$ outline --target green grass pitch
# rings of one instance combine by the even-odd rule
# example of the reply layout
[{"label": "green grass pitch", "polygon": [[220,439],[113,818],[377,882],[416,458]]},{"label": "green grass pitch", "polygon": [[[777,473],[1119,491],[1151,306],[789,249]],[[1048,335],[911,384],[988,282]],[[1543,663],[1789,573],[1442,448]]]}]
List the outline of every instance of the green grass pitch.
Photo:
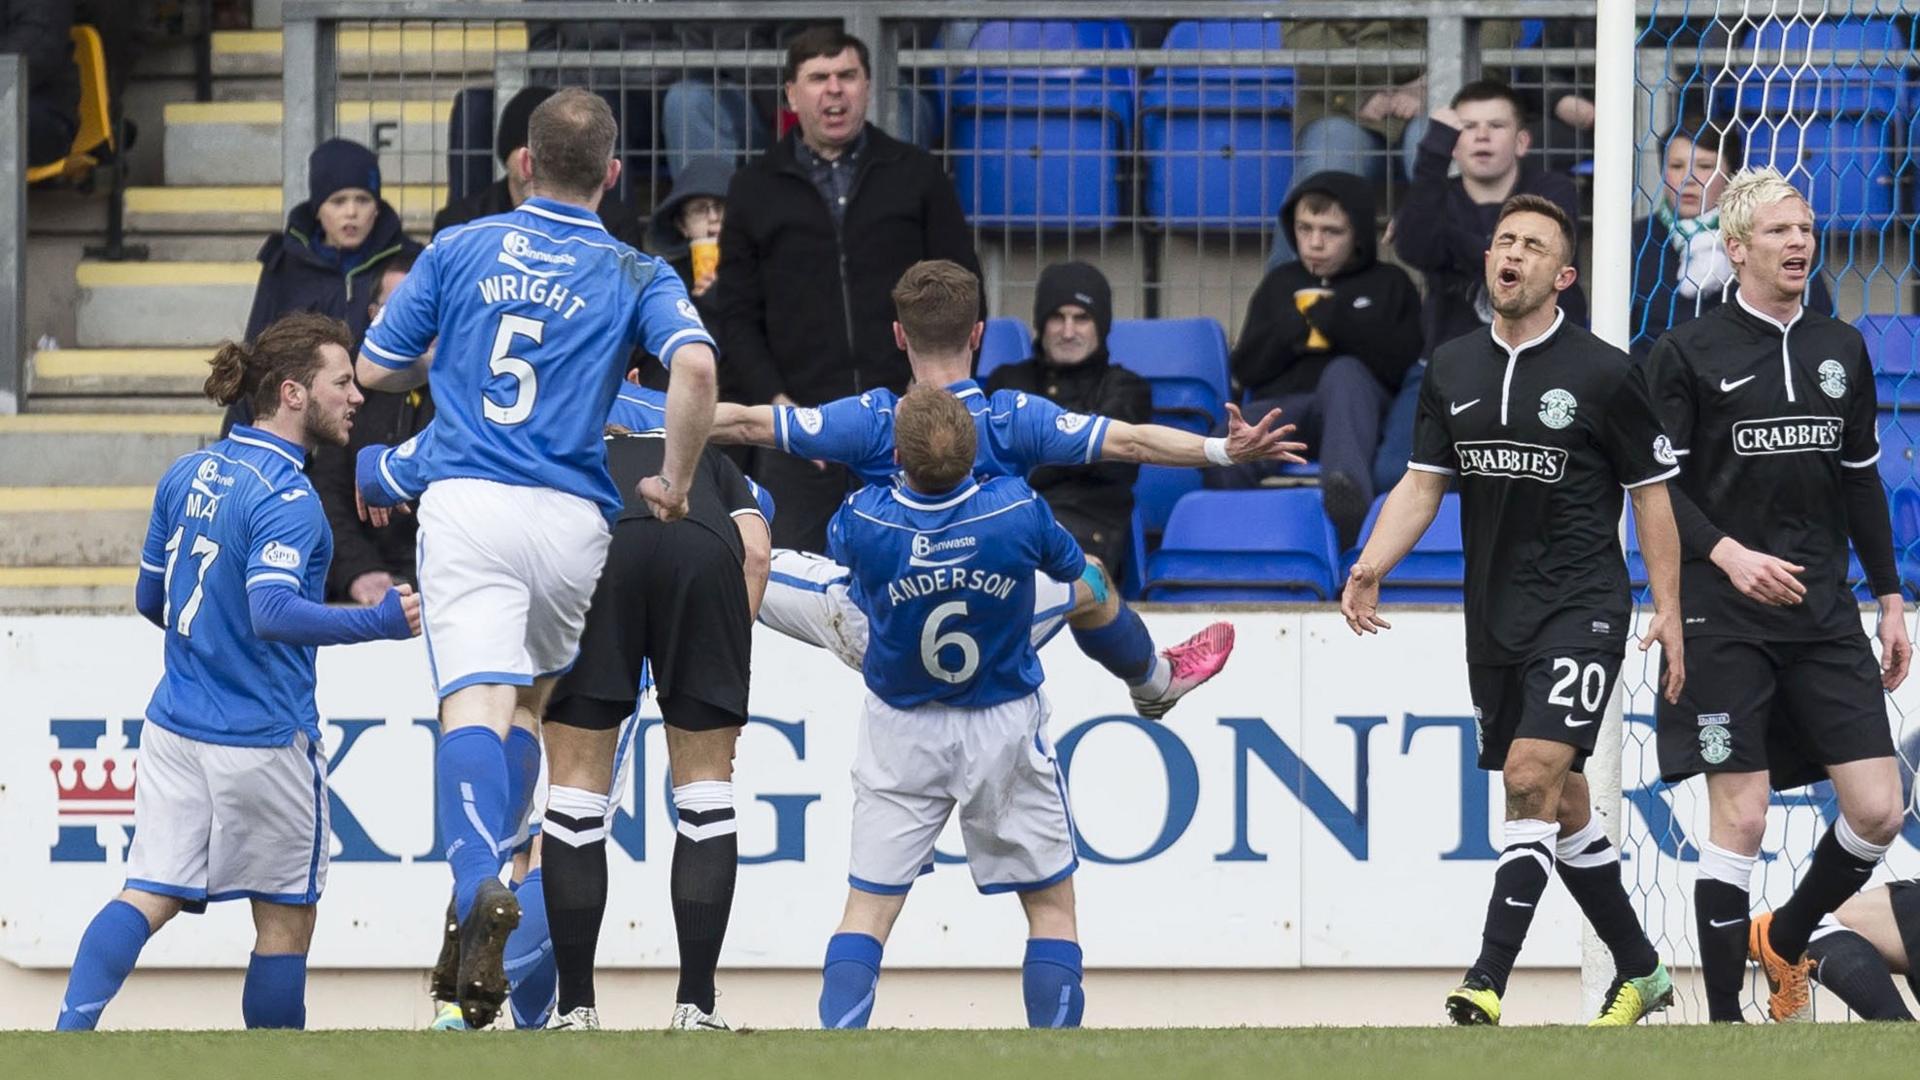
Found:
[{"label": "green grass pitch", "polygon": [[465,1080],[584,1080],[594,1077],[676,1080],[913,1080],[927,1076],[986,1080],[1164,1080],[1171,1077],[1304,1077],[1312,1080],[1458,1078],[1494,1080],[1567,1080],[1588,1077],[1706,1080],[1719,1077],[1912,1078],[1920,1066],[1920,1029],[1900,1023],[1735,1027],[1680,1026],[1592,1032],[1580,1028],[1450,1029],[1085,1030],[1074,1032],[980,1031],[768,1032],[725,1035],[610,1032],[592,1034],[385,1032],[121,1032],[63,1036],[45,1033],[0,1033],[0,1078],[110,1080],[377,1080],[388,1077],[452,1077]]}]

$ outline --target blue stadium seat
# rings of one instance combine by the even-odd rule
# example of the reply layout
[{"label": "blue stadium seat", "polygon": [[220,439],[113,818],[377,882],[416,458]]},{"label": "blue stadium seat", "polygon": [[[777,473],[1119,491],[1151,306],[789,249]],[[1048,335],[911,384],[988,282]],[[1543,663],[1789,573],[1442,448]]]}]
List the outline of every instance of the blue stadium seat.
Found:
[{"label": "blue stadium seat", "polygon": [[1159,550],[1149,557],[1143,594],[1146,599],[1200,602],[1235,600],[1266,601],[1322,601],[1332,598],[1334,588],[1333,533],[1323,511],[1317,489],[1194,492],[1182,498],[1174,508]]},{"label": "blue stadium seat", "polygon": [[[1154,70],[1141,96],[1141,135],[1147,215],[1173,226],[1205,225],[1258,228],[1272,219],[1292,181],[1293,70],[1286,67],[1232,67],[1170,66]],[[1281,48],[1281,24],[1276,21],[1186,21],[1173,25],[1162,47],[1168,50],[1267,50]]]},{"label": "blue stadium seat", "polygon": [[986,320],[975,377],[983,384],[992,370],[1000,366],[1025,361],[1031,353],[1032,338],[1025,323],[1018,319],[1009,317],[997,317]]},{"label": "blue stadium seat", "polygon": [[1877,401],[1883,409],[1897,405],[1920,405],[1920,316],[1884,315],[1865,315],[1855,324],[1865,340],[1874,367]]},{"label": "blue stadium seat", "polygon": [[[1433,522],[1414,548],[1383,582],[1381,592],[1382,603],[1461,603],[1463,598],[1464,554],[1460,525],[1458,494],[1451,492],[1445,495]],[[1382,496],[1376,499],[1363,525],[1356,548],[1349,550],[1342,562],[1343,573],[1351,567],[1370,536],[1386,498]]]},{"label": "blue stadium seat", "polygon": [[1853,114],[1838,116],[1777,116],[1772,122],[1757,122],[1748,127],[1746,162],[1751,167],[1774,166],[1805,194],[1821,228],[1848,231],[1879,228],[1895,215],[1898,193],[1892,121],[1882,114]]},{"label": "blue stadium seat", "polygon": [[1898,115],[1904,111],[1908,80],[1899,62],[1816,63],[1820,66],[1802,71],[1811,50],[1888,50],[1904,54],[1911,51],[1908,35],[1890,20],[1862,19],[1823,20],[1811,27],[1799,22],[1787,25],[1772,20],[1747,33],[1743,48],[1759,50],[1761,58],[1741,79],[1738,92],[1742,112],[1752,114],[1764,110],[1770,114]]},{"label": "blue stadium seat", "polygon": [[1920,490],[1909,487],[1895,490],[1890,497],[1890,508],[1896,557],[1904,589],[1910,594],[1920,590]]},{"label": "blue stadium seat", "polygon": [[[948,112],[952,119],[950,148],[955,185],[964,211],[976,226],[1017,225],[1054,230],[1096,229],[1115,224],[1123,214],[1119,179],[1133,124],[1135,79],[1130,67],[980,68],[958,72],[949,84]],[[1122,22],[997,21],[983,23],[972,40],[974,49],[1101,49],[1133,47],[1132,31]]]},{"label": "blue stadium seat", "polygon": [[1131,599],[1139,596],[1149,552],[1157,546],[1174,507],[1183,496],[1202,487],[1201,473],[1195,469],[1142,465],[1133,488],[1134,504],[1132,513],[1131,552],[1123,582],[1123,593]]},{"label": "blue stadium seat", "polygon": [[1148,379],[1152,389],[1155,421],[1204,434],[1225,418],[1224,407],[1228,391],[1228,353],[1225,332],[1215,319],[1203,318],[1115,320],[1107,342],[1113,362]]},{"label": "blue stadium seat", "polygon": [[1920,410],[1897,404],[1893,409],[1880,411],[1879,418],[1880,455],[1878,469],[1883,482],[1891,493],[1909,489],[1920,490]]}]

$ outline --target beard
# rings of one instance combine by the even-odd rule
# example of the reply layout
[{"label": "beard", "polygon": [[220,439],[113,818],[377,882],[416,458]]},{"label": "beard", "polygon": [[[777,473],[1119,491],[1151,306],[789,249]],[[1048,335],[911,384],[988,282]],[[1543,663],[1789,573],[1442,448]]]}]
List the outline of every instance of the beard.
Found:
[{"label": "beard", "polygon": [[343,413],[328,417],[321,416],[310,412],[305,428],[308,444],[313,445],[322,445],[345,446],[349,438],[351,427],[351,414]]},{"label": "beard", "polygon": [[1524,282],[1503,300],[1498,293],[1489,290],[1490,304],[1498,315],[1509,320],[1522,318],[1535,312],[1547,303],[1554,293],[1550,286],[1535,286]]}]

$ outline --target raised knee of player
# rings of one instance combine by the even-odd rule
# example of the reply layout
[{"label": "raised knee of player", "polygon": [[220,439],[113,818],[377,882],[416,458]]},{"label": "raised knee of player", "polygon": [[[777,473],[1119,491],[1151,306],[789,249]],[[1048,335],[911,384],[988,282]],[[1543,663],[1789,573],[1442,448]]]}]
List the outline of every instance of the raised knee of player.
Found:
[{"label": "raised knee of player", "polygon": [[1118,615],[1123,603],[1117,587],[1103,562],[1093,555],[1086,555],[1086,568],[1080,580],[1075,583],[1073,593],[1074,605],[1067,615],[1068,625],[1075,629],[1094,629],[1111,623]]}]

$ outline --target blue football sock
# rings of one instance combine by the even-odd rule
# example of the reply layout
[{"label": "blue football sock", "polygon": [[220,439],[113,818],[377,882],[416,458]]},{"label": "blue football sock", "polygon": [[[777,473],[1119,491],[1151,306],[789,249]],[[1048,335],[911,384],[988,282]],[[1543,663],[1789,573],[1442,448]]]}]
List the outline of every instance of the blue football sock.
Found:
[{"label": "blue football sock", "polygon": [[1029,1028],[1076,1028],[1080,1026],[1085,1002],[1082,980],[1082,950],[1076,942],[1059,939],[1034,938],[1028,940],[1023,967],[1023,987]]},{"label": "blue football sock", "polygon": [[521,906],[521,922],[508,938],[504,952],[504,965],[510,984],[509,1002],[516,1028],[544,1028],[554,1003],[557,984],[557,971],[549,931],[541,870],[535,869],[513,888]]},{"label": "blue football sock", "polygon": [[242,1008],[244,1022],[248,1029],[265,1028],[304,1029],[306,1021],[305,993],[308,957],[304,954],[284,954],[264,955],[256,953],[251,955],[243,987]]},{"label": "blue football sock", "polygon": [[882,943],[870,935],[838,932],[829,941],[823,968],[823,986],[819,1007],[822,1027],[828,1029],[866,1029],[872,1013],[883,950]]},{"label": "blue football sock", "polygon": [[1122,604],[1116,620],[1097,629],[1072,628],[1072,634],[1081,651],[1131,686],[1145,681],[1152,675],[1157,657],[1152,638],[1140,616],[1129,606]]},{"label": "blue football sock", "polygon": [[508,769],[502,740],[486,727],[477,726],[458,729],[441,738],[436,755],[436,804],[448,846],[445,853],[453,873],[457,917],[464,921],[482,881],[499,876],[501,839],[494,834],[506,814],[508,795]]},{"label": "blue football sock", "polygon": [[63,1031],[93,1030],[103,1009],[118,992],[133,968],[151,932],[146,916],[131,904],[115,898],[98,913],[83,934],[71,971],[56,1029]]},{"label": "blue football sock", "polygon": [[[498,835],[503,843],[517,835],[527,822],[539,775],[542,748],[539,739],[527,730],[517,727],[510,730],[504,745],[508,779],[508,811]],[[510,848],[499,852],[502,865],[513,856]]]}]

